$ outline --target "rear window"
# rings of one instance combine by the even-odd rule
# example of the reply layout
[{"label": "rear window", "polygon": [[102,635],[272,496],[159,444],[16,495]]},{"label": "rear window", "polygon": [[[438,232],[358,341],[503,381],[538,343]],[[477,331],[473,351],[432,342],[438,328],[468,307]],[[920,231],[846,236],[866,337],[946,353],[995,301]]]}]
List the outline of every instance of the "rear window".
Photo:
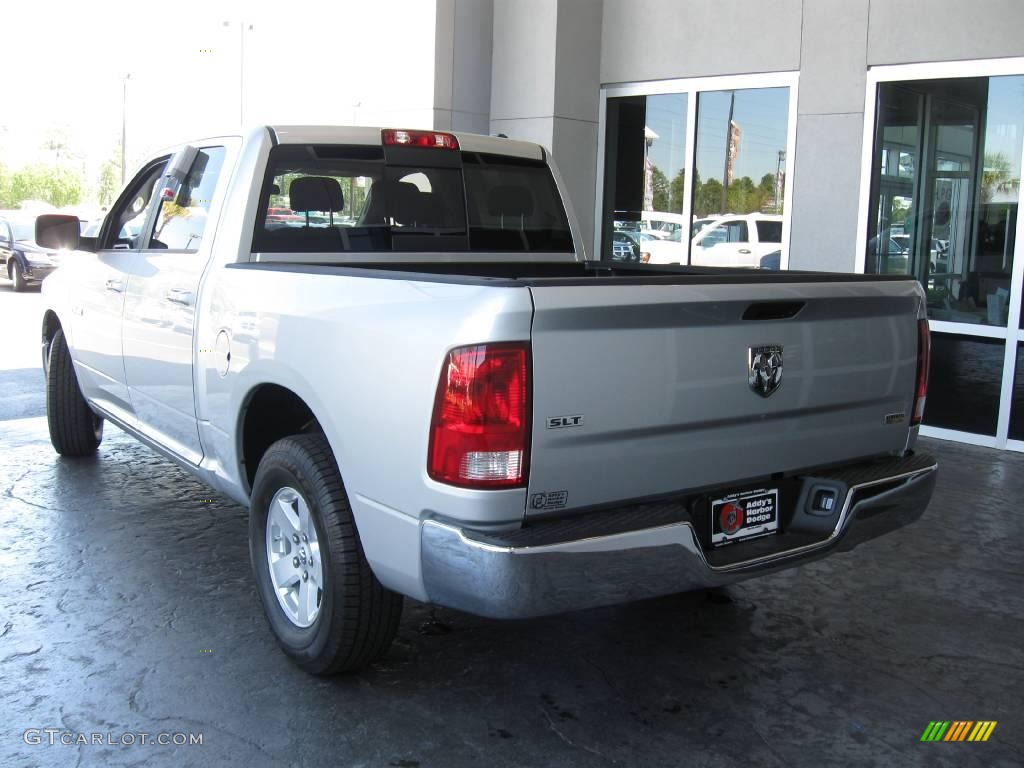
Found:
[{"label": "rear window", "polygon": [[782,221],[757,221],[756,224],[759,242],[766,242],[781,243],[782,239]]},{"label": "rear window", "polygon": [[569,222],[547,163],[482,153],[407,148],[387,154],[382,147],[289,145],[275,147],[271,153],[253,245],[260,252],[379,252],[384,251],[573,252]]}]

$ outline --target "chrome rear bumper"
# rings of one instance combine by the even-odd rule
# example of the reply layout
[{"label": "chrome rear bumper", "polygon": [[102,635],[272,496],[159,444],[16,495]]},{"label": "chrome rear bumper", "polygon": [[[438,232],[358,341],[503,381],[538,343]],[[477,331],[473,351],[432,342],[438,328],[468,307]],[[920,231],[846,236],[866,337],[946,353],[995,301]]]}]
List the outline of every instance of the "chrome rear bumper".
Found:
[{"label": "chrome rear bumper", "polygon": [[833,530],[824,532],[819,540],[737,561],[716,565],[709,561],[692,521],[684,519],[604,533],[590,525],[586,514],[554,526],[490,535],[435,520],[424,521],[421,529],[422,571],[427,594],[432,602],[490,618],[519,618],[537,616],[643,599],[700,588],[720,586],[814,560],[836,551],[848,551],[861,543],[916,521],[927,507],[935,485],[937,465],[932,457],[921,455],[854,466],[806,478],[804,484],[817,482],[820,477],[841,483],[846,492]]}]

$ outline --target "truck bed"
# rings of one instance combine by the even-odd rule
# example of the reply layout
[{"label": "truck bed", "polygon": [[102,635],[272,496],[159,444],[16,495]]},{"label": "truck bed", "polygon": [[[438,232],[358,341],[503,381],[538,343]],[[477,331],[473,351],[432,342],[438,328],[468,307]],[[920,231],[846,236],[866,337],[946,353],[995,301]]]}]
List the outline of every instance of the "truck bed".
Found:
[{"label": "truck bed", "polygon": [[331,274],[465,284],[519,284],[531,286],[550,285],[579,285],[600,281],[626,285],[655,284],[818,283],[904,281],[915,279],[906,275],[872,275],[791,270],[773,271],[742,268],[702,267],[674,265],[620,264],[604,261],[560,262],[439,260],[435,262],[382,260],[362,262],[339,260],[333,263],[316,260],[306,261],[288,254],[283,258],[263,261],[231,264],[232,268]]},{"label": "truck bed", "polygon": [[[603,262],[389,262],[329,264],[287,261],[239,265],[246,269],[370,279],[529,291],[532,308],[531,332],[533,406],[529,498],[546,500],[526,513],[530,516],[792,473],[810,467],[901,454],[907,447],[917,362],[918,321],[923,301],[918,283],[908,277],[657,265],[622,265]],[[758,393],[751,378],[752,356],[765,349],[776,350],[782,371],[776,392]],[[566,428],[551,428],[549,419],[568,419]]]}]

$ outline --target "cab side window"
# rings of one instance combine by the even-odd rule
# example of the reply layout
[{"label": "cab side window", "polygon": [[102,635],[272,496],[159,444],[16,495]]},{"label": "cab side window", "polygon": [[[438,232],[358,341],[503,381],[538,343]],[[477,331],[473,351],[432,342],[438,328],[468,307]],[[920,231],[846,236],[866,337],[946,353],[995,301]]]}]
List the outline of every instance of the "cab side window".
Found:
[{"label": "cab side window", "polygon": [[731,243],[736,242],[749,242],[749,236],[746,222],[740,221],[731,221],[726,224],[727,234],[727,241]]},{"label": "cab side window", "polygon": [[757,221],[756,226],[759,242],[766,242],[781,243],[782,239],[782,221]]},{"label": "cab side window", "polygon": [[135,249],[140,247],[140,240],[155,187],[163,172],[168,158],[163,158],[146,167],[139,173],[115,204],[101,235],[100,249]]},{"label": "cab side window", "polygon": [[152,249],[166,249],[178,251],[195,251],[199,248],[205,231],[208,214],[224,160],[225,147],[209,147],[199,150],[188,174],[172,199],[161,199],[158,215],[148,247]]},{"label": "cab side window", "polygon": [[9,248],[11,245],[11,237],[9,228],[6,221],[0,219],[0,247],[5,248]]}]

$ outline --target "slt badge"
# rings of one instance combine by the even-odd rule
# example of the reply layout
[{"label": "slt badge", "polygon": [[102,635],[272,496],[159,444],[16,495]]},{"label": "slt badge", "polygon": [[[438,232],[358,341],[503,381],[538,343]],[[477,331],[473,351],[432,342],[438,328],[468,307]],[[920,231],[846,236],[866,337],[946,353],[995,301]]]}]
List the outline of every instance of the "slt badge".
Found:
[{"label": "slt badge", "polygon": [[769,397],[780,387],[783,370],[783,347],[779,345],[766,345],[764,346],[750,347],[748,351],[748,380],[750,388],[755,392],[763,397]]}]

